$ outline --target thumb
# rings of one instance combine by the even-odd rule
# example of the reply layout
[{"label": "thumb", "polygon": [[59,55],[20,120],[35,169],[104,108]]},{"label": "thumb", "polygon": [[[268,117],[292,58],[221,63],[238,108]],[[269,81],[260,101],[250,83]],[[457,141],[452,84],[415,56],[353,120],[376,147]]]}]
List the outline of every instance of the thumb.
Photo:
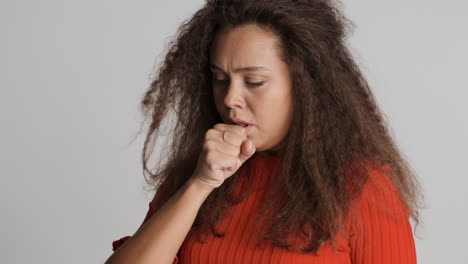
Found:
[{"label": "thumb", "polygon": [[239,160],[240,160],[242,164],[248,159],[255,153],[256,149],[253,143],[250,139],[249,139],[242,143],[241,148],[241,152],[239,156]]}]

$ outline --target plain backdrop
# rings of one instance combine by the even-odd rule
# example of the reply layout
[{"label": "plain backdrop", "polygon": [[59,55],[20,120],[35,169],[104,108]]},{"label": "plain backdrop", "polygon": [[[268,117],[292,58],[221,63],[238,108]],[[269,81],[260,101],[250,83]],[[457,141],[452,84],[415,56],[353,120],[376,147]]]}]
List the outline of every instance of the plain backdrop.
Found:
[{"label": "plain backdrop", "polygon": [[[111,253],[112,241],[135,232],[146,214],[152,193],[146,192],[141,166],[142,137],[131,143],[139,128],[141,117],[138,107],[139,101],[150,82],[150,75],[180,23],[190,17],[204,2],[200,0],[181,1],[59,0],[0,0],[0,160],[1,230],[0,263],[103,263]],[[357,26],[349,41],[382,109],[389,120],[394,138],[424,184],[427,208],[422,211],[423,225],[418,228],[416,243],[419,263],[467,263],[468,214],[466,205],[468,201],[466,164],[468,160],[467,84],[468,40],[468,2],[463,0],[437,0],[392,1],[354,0],[345,2],[345,13]]]}]

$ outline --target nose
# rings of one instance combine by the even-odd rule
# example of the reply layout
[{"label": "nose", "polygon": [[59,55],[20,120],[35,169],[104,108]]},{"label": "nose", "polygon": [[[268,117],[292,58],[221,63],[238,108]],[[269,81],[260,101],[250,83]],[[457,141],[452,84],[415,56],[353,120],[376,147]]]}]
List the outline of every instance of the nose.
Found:
[{"label": "nose", "polygon": [[224,104],[229,108],[233,108],[231,109],[238,108],[242,108],[244,104],[243,93],[243,89],[242,85],[234,80],[231,79],[227,88],[224,98]]}]

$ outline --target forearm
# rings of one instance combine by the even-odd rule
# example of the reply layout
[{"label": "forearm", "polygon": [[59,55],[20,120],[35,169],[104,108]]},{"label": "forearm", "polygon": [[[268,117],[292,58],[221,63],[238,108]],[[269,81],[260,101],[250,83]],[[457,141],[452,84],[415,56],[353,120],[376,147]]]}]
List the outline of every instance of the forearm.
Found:
[{"label": "forearm", "polygon": [[201,206],[211,192],[211,191],[203,187],[195,180],[191,178],[167,203],[156,212],[148,222],[144,225],[107,260],[105,264],[134,263],[140,264],[149,263],[172,263],[178,251],[189,231]]}]

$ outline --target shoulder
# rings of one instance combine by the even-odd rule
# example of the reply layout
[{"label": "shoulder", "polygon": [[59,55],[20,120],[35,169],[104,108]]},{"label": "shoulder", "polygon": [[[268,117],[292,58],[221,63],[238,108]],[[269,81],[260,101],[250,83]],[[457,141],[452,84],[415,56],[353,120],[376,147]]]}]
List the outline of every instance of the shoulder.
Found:
[{"label": "shoulder", "polygon": [[409,209],[405,200],[402,196],[400,191],[393,179],[393,173],[390,166],[386,164],[380,166],[375,163],[370,161],[366,161],[367,176],[354,201],[352,201],[350,209],[350,217],[352,221],[363,223],[369,223],[372,219],[376,219],[399,222],[403,221],[406,222],[409,217]]}]

